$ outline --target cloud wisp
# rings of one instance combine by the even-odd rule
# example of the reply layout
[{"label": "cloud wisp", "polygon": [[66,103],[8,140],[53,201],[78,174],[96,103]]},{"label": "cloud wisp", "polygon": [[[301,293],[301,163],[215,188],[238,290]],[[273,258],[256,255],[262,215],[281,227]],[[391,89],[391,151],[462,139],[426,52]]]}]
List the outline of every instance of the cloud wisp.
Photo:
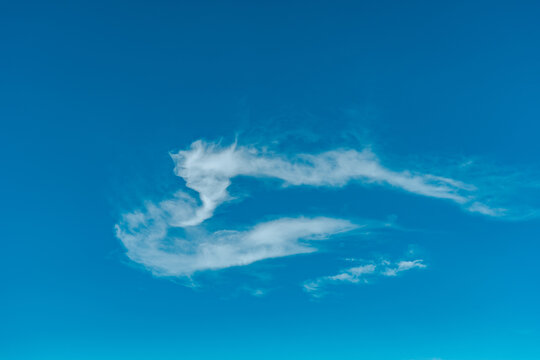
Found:
[{"label": "cloud wisp", "polygon": [[463,206],[466,210],[492,216],[503,215],[505,209],[491,207],[478,201],[475,196],[476,187],[451,178],[429,174],[415,173],[408,170],[402,171],[394,171],[382,165],[376,155],[368,149],[360,151],[348,149],[338,149],[316,154],[300,154],[293,156],[287,156],[250,147],[233,145],[226,148],[196,140],[190,148],[171,155],[175,165],[175,174],[185,179],[187,187],[199,193],[202,205],[190,219],[185,219],[182,225],[195,225],[211,217],[215,208],[225,201],[229,199],[228,188],[233,177],[243,176],[280,179],[286,186],[342,187],[352,181],[368,184],[384,185],[412,193],[429,197],[450,200]]},{"label": "cloud wisp", "polygon": [[368,283],[370,278],[375,276],[394,277],[403,272],[413,269],[422,269],[427,267],[420,258],[416,260],[403,260],[393,263],[387,260],[383,260],[377,264],[371,263],[348,268],[334,275],[321,277],[306,282],[302,285],[305,291],[314,297],[322,297],[325,293],[324,288],[331,285],[347,283],[354,284]]},{"label": "cloud wisp", "polygon": [[234,230],[224,230],[211,233],[204,233],[200,230],[190,234],[188,232],[181,238],[170,233],[169,215],[152,206],[146,213],[138,213],[127,215],[121,225],[117,225],[117,236],[122,240],[128,251],[127,255],[132,260],[143,265],[159,276],[189,276],[197,271],[222,269],[227,267],[247,265],[259,260],[308,253],[316,251],[312,243],[340,233],[352,230],[357,226],[346,220],[323,217],[308,218],[304,217],[292,218],[283,218],[272,221],[260,223],[250,229],[242,231]]},{"label": "cloud wisp", "polygon": [[353,181],[362,184],[386,186],[422,196],[447,200],[458,204],[468,211],[490,216],[502,216],[506,210],[487,206],[475,197],[476,187],[451,178],[406,170],[396,171],[383,166],[377,157],[369,150],[340,149],[314,154],[285,155],[254,147],[233,145],[224,148],[217,144],[195,141],[189,149],[170,154],[175,164],[174,173],[185,181],[186,190],[177,192],[170,198],[157,203],[148,202],[142,210],[125,213],[116,227],[116,234],[127,250],[128,257],[135,262],[141,264],[158,276],[189,276],[198,271],[219,269],[250,264],[256,261],[316,251],[315,240],[327,239],[334,235],[352,230],[360,226],[348,220],[325,217],[289,217],[256,224],[250,228],[233,228],[208,233],[201,224],[212,217],[217,207],[231,199],[228,189],[235,176],[278,179],[285,186],[341,187]]}]

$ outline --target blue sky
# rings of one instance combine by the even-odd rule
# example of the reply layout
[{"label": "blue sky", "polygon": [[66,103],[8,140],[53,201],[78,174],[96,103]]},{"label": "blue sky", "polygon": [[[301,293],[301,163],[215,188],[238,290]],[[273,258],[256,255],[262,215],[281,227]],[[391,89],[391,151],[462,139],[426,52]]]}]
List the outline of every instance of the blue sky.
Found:
[{"label": "blue sky", "polygon": [[0,359],[241,359],[522,360],[540,359],[540,289],[538,261],[540,228],[539,63],[540,7],[533,2],[324,1],[256,2],[3,2],[0,9],[1,50],[0,123],[2,250],[0,308]]}]

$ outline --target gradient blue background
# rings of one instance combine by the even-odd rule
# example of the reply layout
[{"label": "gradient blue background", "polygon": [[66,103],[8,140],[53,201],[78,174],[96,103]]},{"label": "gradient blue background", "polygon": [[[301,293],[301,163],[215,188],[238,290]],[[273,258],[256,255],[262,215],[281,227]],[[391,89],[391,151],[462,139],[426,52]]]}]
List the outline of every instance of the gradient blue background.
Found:
[{"label": "gradient blue background", "polygon": [[[423,231],[381,236],[387,249],[398,254],[412,244],[424,250],[429,268],[365,286],[348,286],[321,301],[311,301],[298,285],[320,258],[278,259],[273,273],[276,290],[261,298],[236,291],[246,273],[232,269],[225,281],[196,290],[153,276],[130,265],[112,229],[120,213],[146,197],[158,197],[177,185],[167,151],[186,147],[196,139],[232,138],[237,131],[263,125],[272,119],[285,119],[323,134],[333,132],[337,123],[355,126],[391,154],[424,157],[481,157],[505,167],[536,167],[539,158],[540,6],[537,2],[506,1],[372,1],[202,2],[80,1],[52,2],[0,1],[0,162],[1,166],[0,359],[266,359],[475,360],[540,359],[540,289],[538,260],[540,227],[538,221],[506,222],[468,214],[448,203],[380,189],[347,188],[345,192],[325,191],[319,194],[309,190],[278,194],[259,188],[232,216],[254,220],[264,215],[313,208],[381,219],[394,214],[401,225]],[[344,208],[339,205],[351,198],[363,199]]]}]

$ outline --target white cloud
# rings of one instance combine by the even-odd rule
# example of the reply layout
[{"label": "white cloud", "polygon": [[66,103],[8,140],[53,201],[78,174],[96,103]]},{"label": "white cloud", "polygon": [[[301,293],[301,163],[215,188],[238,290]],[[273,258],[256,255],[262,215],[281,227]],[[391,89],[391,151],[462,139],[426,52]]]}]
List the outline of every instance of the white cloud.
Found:
[{"label": "white cloud", "polygon": [[484,215],[496,217],[500,216],[504,216],[508,211],[507,209],[501,208],[492,208],[484,204],[475,201],[469,206],[468,206],[467,210],[471,212],[476,212]]},{"label": "white cloud", "polygon": [[317,250],[311,243],[336,234],[354,229],[355,225],[346,220],[322,217],[310,218],[284,218],[259,224],[248,230],[242,231],[220,231],[208,234],[198,233],[181,237],[177,237],[168,233],[168,213],[159,211],[157,207],[150,206],[145,213],[127,214],[120,225],[116,226],[117,236],[122,240],[128,251],[128,258],[143,265],[157,275],[164,276],[188,276],[197,271],[247,265],[260,260],[312,252]]},{"label": "white cloud", "polygon": [[387,267],[382,273],[382,275],[387,276],[395,276],[399,273],[405,271],[416,268],[424,268],[427,266],[423,264],[422,260],[414,260],[412,261],[401,261],[397,263],[397,266],[391,267]]},{"label": "white cloud", "polygon": [[325,276],[305,282],[303,285],[304,290],[315,297],[320,297],[324,294],[323,289],[325,287],[332,284],[347,283],[367,283],[370,276],[382,276],[391,277],[395,276],[399,273],[416,268],[421,269],[426,267],[422,260],[418,259],[410,261],[404,260],[392,264],[389,260],[383,260],[376,264],[372,263],[354,267],[348,268],[335,275]]},{"label": "white cloud", "polygon": [[329,151],[318,154],[300,154],[293,156],[286,156],[249,147],[233,145],[225,148],[199,141],[195,141],[190,148],[171,155],[175,163],[175,173],[186,181],[186,186],[200,193],[202,205],[191,218],[184,220],[183,225],[195,225],[211,217],[216,207],[229,199],[228,188],[233,177],[242,176],[275,178],[283,181],[285,185],[294,186],[304,185],[313,186],[341,187],[354,180],[365,183],[385,185],[423,196],[450,200],[462,205],[471,204],[467,210],[493,216],[497,215],[504,209],[491,209],[486,205],[475,200],[474,195],[475,187],[450,178],[428,174],[414,173],[410,171],[395,171],[382,166],[377,157],[369,150],[360,151],[341,149]]},{"label": "white cloud", "polygon": [[[211,217],[218,206],[231,199],[228,189],[233,178],[240,176],[279,179],[286,186],[314,186],[341,187],[352,181],[364,184],[378,184],[429,197],[449,200],[459,204],[469,211],[491,216],[499,216],[505,209],[491,208],[474,198],[475,187],[451,178],[407,171],[396,171],[383,166],[375,155],[369,150],[360,151],[341,149],[315,154],[301,154],[289,156],[251,147],[234,145],[226,147],[197,140],[186,150],[171,154],[175,167],[175,174],[184,179],[186,187],[198,193],[198,199],[186,192],[179,191],[170,198],[158,203],[147,203],[145,209],[125,214],[116,226],[116,235],[124,244],[130,259],[145,266],[157,275],[170,276],[188,276],[197,271],[245,265],[264,259],[311,252],[317,249],[311,245],[312,239],[325,239],[337,233],[351,230],[357,226],[347,220],[322,217],[312,218],[300,217],[279,219],[259,224],[247,230],[231,229],[208,233],[199,225]],[[356,270],[347,272],[343,277],[360,280]],[[399,266],[394,272],[402,271]]]}]

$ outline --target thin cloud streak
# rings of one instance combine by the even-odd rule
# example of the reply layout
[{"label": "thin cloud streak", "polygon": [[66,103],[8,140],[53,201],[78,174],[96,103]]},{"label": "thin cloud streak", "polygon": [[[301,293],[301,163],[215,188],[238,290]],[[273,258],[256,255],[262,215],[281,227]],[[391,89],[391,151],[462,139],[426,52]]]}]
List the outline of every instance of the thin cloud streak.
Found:
[{"label": "thin cloud streak", "polygon": [[361,151],[342,149],[329,151],[318,154],[301,154],[290,156],[264,151],[251,147],[233,145],[224,148],[212,143],[195,141],[190,148],[171,155],[175,165],[175,174],[185,180],[187,187],[199,193],[202,205],[191,219],[185,221],[182,225],[195,225],[211,217],[215,209],[230,198],[227,190],[233,177],[242,176],[279,179],[287,186],[307,186],[342,187],[353,181],[366,184],[375,184],[388,186],[415,194],[429,197],[450,200],[461,205],[468,211],[490,216],[503,216],[504,209],[490,207],[474,198],[476,187],[451,178],[429,174],[415,173],[408,170],[396,171],[384,167],[374,153],[367,149]]},{"label": "thin cloud streak", "polygon": [[403,272],[413,269],[423,269],[427,267],[420,258],[416,260],[404,260],[394,263],[387,260],[383,260],[378,264],[372,263],[348,268],[334,275],[320,277],[314,280],[306,281],[303,285],[303,289],[312,296],[317,298],[325,295],[324,290],[327,286],[346,283],[354,284],[365,283],[369,283],[369,278],[375,276],[394,277]]},{"label": "thin cloud streak", "polygon": [[333,235],[352,230],[358,227],[347,220],[322,217],[308,218],[286,218],[260,223],[246,231],[224,230],[208,234],[199,233],[194,236],[178,237],[168,234],[167,214],[156,212],[153,207],[145,214],[140,213],[126,216],[123,223],[116,226],[116,234],[126,246],[128,258],[143,265],[158,276],[189,276],[197,271],[221,269],[230,267],[247,265],[260,260],[313,252],[318,250],[311,244],[316,241],[324,240]]}]

